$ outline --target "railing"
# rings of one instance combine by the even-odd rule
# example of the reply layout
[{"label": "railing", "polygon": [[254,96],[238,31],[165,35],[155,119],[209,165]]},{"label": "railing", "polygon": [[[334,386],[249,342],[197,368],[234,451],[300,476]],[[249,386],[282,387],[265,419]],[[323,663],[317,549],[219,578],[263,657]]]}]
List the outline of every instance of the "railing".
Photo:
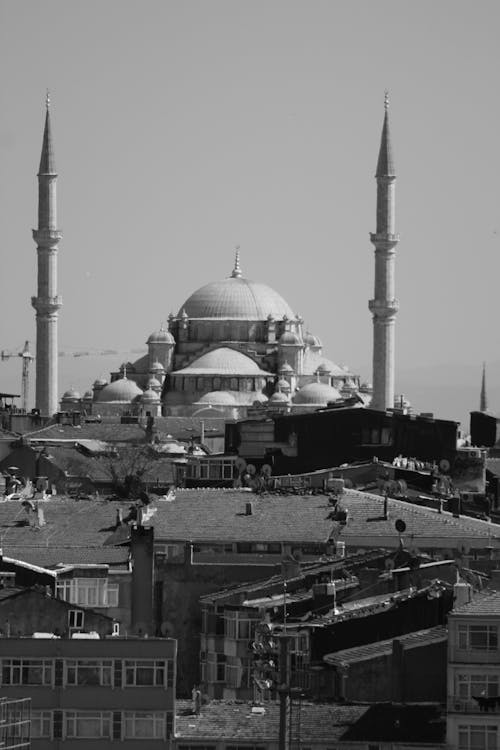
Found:
[{"label": "railing", "polygon": [[448,695],[447,706],[449,712],[470,713],[489,713],[500,714],[500,696],[490,697],[486,697],[478,696],[478,699],[463,699]]}]

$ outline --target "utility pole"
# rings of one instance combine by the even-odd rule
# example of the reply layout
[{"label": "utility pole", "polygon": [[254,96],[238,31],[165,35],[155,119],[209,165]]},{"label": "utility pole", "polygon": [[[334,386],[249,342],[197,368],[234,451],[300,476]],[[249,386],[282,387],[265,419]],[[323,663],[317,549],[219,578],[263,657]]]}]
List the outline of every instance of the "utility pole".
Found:
[{"label": "utility pole", "polygon": [[279,684],[278,690],[280,706],[279,721],[279,742],[278,746],[279,750],[289,750],[290,724],[290,663],[289,642],[290,638],[286,632],[279,637],[280,645]]}]

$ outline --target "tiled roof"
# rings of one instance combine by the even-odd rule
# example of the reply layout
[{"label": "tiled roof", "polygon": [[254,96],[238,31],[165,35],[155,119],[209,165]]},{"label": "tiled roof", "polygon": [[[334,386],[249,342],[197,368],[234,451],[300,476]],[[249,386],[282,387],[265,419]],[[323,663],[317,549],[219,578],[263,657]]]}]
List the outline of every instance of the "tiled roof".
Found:
[{"label": "tiled roof", "polygon": [[[238,702],[214,700],[202,707],[199,715],[190,714],[191,701],[176,701],[176,737],[185,740],[214,740],[226,738],[236,741],[277,741],[279,729],[279,702],[269,702],[265,704],[265,712],[261,714],[252,713],[252,704],[247,702]],[[302,743],[325,741],[332,742],[338,741],[350,726],[356,723],[367,710],[367,706],[353,706],[313,703],[303,701],[300,705],[300,738]],[[292,721],[292,739],[296,737],[298,726]]]},{"label": "tiled roof", "polygon": [[52,545],[48,547],[40,546],[11,546],[6,544],[3,551],[4,555],[10,558],[46,568],[53,568],[60,564],[105,564],[115,567],[124,567],[128,564],[129,552],[129,547],[108,547],[96,546],[92,547],[70,546],[56,546]]},{"label": "tiled roof", "polygon": [[25,525],[29,519],[34,524],[34,514],[28,516],[20,500],[5,501],[0,503],[0,533],[3,555],[46,567],[54,566],[59,563],[103,563],[115,565],[127,563],[128,557],[128,548],[102,546],[115,527],[116,515],[116,505],[108,500],[78,501],[57,497],[38,503],[43,508],[45,524],[40,527],[36,525]]},{"label": "tiled roof", "polygon": [[[393,645],[393,638],[385,640],[379,641],[335,652],[330,654],[326,654],[323,658],[325,662],[333,666],[358,662],[391,654]],[[445,627],[438,626],[432,628],[421,630],[398,636],[397,638],[406,649],[423,646],[439,642],[443,642],[447,640],[447,631]]]},{"label": "tiled roof", "polygon": [[[99,440],[103,442],[144,442],[146,431],[146,419],[139,423],[123,424],[120,421],[104,418],[102,422],[84,422],[80,425],[52,424],[33,432],[27,433],[24,437],[33,440]],[[194,435],[199,435],[201,431],[201,420],[195,418],[179,417],[161,417],[154,419],[153,432],[159,436],[160,440],[167,440],[168,438],[189,439]],[[204,419],[206,434],[212,437],[217,434],[224,434],[224,419]]]},{"label": "tiled roof", "polygon": [[[319,703],[293,701],[290,738],[292,746],[320,743],[324,746],[331,746],[338,742],[399,742],[420,744],[427,743],[435,749],[444,743],[446,725],[439,708],[433,704],[406,705],[378,704],[372,706]],[[176,701],[176,737],[178,741],[215,742],[224,738],[237,742],[277,742],[279,729],[279,702],[265,702],[263,714],[252,713],[252,703],[215,700],[202,706],[199,716],[191,713],[191,701]]]},{"label": "tiled roof", "polygon": [[469,603],[459,606],[454,608],[450,614],[469,615],[492,615],[500,617],[500,591],[488,591],[476,595]]}]

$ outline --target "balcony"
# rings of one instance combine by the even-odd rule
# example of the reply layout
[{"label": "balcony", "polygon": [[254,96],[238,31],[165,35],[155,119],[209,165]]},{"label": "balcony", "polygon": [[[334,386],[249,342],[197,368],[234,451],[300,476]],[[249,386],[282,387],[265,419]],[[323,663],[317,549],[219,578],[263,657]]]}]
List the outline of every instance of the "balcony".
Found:
[{"label": "balcony", "polygon": [[454,712],[472,714],[485,713],[500,714],[500,696],[488,697],[480,697],[477,699],[470,699],[468,700],[452,696],[448,696],[447,703],[447,709],[450,714]]}]

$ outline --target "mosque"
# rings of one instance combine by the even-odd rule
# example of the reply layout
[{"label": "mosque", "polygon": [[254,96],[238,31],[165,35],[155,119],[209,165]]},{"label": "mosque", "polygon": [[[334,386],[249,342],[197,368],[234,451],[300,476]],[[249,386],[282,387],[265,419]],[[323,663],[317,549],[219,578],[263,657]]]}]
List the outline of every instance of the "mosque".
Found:
[{"label": "mosque", "polygon": [[[374,386],[360,382],[359,376],[324,355],[321,340],[305,328],[304,321],[278,293],[264,283],[251,281],[244,276],[237,249],[233,270],[227,278],[204,285],[189,296],[176,315],[170,313],[167,325],[152,333],[147,340],[147,353],[134,362],[125,363],[107,379],[97,379],[83,397],[72,388],[64,392],[60,404],[61,411],[78,411],[101,416],[209,416],[233,419],[245,417],[257,410],[307,411],[346,401],[383,410],[394,407],[394,324],[399,302],[394,298],[394,272],[395,250],[399,237],[395,232],[395,173],[389,134],[388,101],[386,96],[384,121],[377,167],[377,227],[371,238],[375,251],[375,296],[369,303],[374,325],[373,376]],[[50,111],[48,99],[39,174],[39,228],[33,232],[38,254],[38,295],[31,300],[37,312],[37,407],[43,415],[53,415],[57,410],[57,320],[62,301],[56,290],[57,245],[61,237],[56,220],[56,173],[50,123]]]},{"label": "mosque", "polygon": [[62,410],[72,410],[81,406],[102,416],[121,414],[188,416],[224,416],[230,418],[247,416],[248,410],[267,406],[284,410],[317,408],[361,392],[364,399],[369,398],[370,386],[360,386],[359,376],[329,360],[323,353],[321,340],[304,329],[304,322],[278,293],[266,285],[243,277],[238,249],[233,270],[227,278],[206,284],[191,294],[176,315],[169,315],[168,326],[153,333],[147,339],[148,353],[136,361],[122,365],[119,371],[111,373],[111,381],[96,380],[92,389],[82,398],[71,389],[62,396]]}]

